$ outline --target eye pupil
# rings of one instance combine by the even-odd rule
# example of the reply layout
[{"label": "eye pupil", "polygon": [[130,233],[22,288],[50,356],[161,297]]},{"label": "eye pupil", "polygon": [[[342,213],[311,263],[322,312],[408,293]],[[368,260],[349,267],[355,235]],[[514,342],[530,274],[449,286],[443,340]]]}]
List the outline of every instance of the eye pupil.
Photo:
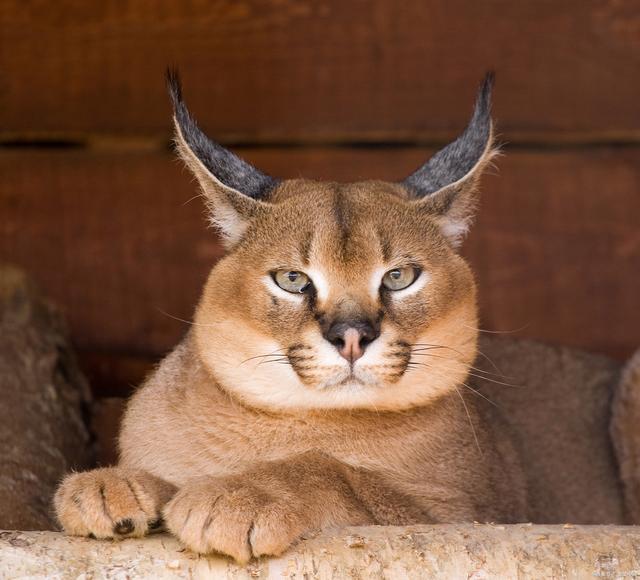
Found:
[{"label": "eye pupil", "polygon": [[395,269],[397,270],[393,270],[389,273],[390,277],[396,280],[400,279],[402,274],[400,271],[400,270]]},{"label": "eye pupil", "polygon": [[295,282],[299,276],[298,272],[292,271],[291,271],[287,273],[287,275],[288,279],[292,282]]}]

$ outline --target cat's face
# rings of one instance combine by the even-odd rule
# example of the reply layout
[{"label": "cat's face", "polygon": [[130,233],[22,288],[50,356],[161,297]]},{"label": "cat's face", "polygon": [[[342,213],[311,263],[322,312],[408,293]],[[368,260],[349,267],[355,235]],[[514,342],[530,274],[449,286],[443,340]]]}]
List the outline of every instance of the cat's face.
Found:
[{"label": "cat's face", "polygon": [[[320,408],[343,407],[398,408],[423,403],[462,382],[475,355],[476,327],[474,282],[465,262],[453,251],[428,213],[409,204],[403,187],[377,182],[343,185],[297,181],[280,183],[272,198],[276,202],[249,226],[241,243],[213,269],[195,319],[198,344],[212,370],[226,388],[249,403],[272,408]],[[344,335],[350,328],[360,335],[348,345]]]},{"label": "cat's face", "polygon": [[[490,120],[482,140],[481,127],[472,132],[475,142],[465,149],[458,139],[438,161],[438,155],[401,184],[374,181],[343,184],[297,180],[275,181],[204,138],[184,109],[178,89],[174,86],[179,150],[200,181],[210,201],[214,221],[226,237],[230,252],[213,268],[194,318],[194,332],[200,355],[222,387],[247,404],[273,410],[356,408],[395,410],[422,405],[461,385],[476,354],[477,327],[474,279],[468,267],[455,250],[469,222],[477,176],[491,155]],[[449,166],[456,153],[461,169]]]}]

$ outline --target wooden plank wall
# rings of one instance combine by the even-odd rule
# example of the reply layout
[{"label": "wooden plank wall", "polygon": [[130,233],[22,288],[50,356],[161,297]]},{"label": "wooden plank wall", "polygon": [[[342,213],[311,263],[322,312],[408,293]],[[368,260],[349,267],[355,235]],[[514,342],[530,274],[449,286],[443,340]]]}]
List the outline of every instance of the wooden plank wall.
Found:
[{"label": "wooden plank wall", "polygon": [[640,343],[640,4],[637,0],[405,0],[180,0],[107,0],[103,2],[3,0],[0,13],[0,259],[25,267],[65,312],[85,366],[99,395],[125,395],[153,363],[179,339],[189,319],[205,276],[222,251],[214,235],[207,230],[194,184],[170,153],[170,112],[162,78],[167,64],[181,67],[188,103],[207,132],[272,174],[349,180],[364,177],[400,179],[464,126],[478,82],[488,68],[498,72],[494,111],[506,154],[498,163],[500,171],[484,179],[482,213],[465,249],[479,277],[483,327],[627,357]]}]

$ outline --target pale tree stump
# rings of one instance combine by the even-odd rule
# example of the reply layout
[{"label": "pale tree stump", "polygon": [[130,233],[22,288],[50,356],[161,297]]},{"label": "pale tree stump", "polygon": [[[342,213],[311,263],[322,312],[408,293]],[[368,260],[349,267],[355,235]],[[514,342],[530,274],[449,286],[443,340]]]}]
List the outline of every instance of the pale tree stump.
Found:
[{"label": "pale tree stump", "polygon": [[51,498],[62,475],[73,468],[83,468],[91,464],[91,442],[85,419],[90,399],[88,386],[77,365],[68,343],[61,317],[55,309],[39,297],[32,283],[17,269],[0,265],[0,529],[44,530],[56,528],[51,506]]}]

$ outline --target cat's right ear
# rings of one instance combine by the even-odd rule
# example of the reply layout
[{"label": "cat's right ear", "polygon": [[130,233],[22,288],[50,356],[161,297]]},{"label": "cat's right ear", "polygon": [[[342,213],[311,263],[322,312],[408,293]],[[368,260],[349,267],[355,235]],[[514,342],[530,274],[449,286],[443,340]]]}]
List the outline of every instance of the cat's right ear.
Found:
[{"label": "cat's right ear", "polygon": [[212,224],[219,230],[228,248],[232,246],[243,236],[250,219],[256,215],[265,204],[265,199],[268,194],[277,184],[277,180],[263,173],[231,152],[211,140],[202,132],[189,112],[183,100],[180,80],[176,71],[170,70],[167,73],[167,83],[174,110],[175,142],[179,155],[196,177],[207,201]]},{"label": "cat's right ear", "polygon": [[493,144],[493,126],[491,116],[491,95],[494,77],[492,72],[485,77],[478,93],[472,118],[463,133],[454,141],[433,155],[430,160],[403,181],[416,204],[434,216],[442,232],[455,249],[460,245],[466,234],[473,218],[477,201],[477,188],[480,176],[497,153],[497,149]]}]

